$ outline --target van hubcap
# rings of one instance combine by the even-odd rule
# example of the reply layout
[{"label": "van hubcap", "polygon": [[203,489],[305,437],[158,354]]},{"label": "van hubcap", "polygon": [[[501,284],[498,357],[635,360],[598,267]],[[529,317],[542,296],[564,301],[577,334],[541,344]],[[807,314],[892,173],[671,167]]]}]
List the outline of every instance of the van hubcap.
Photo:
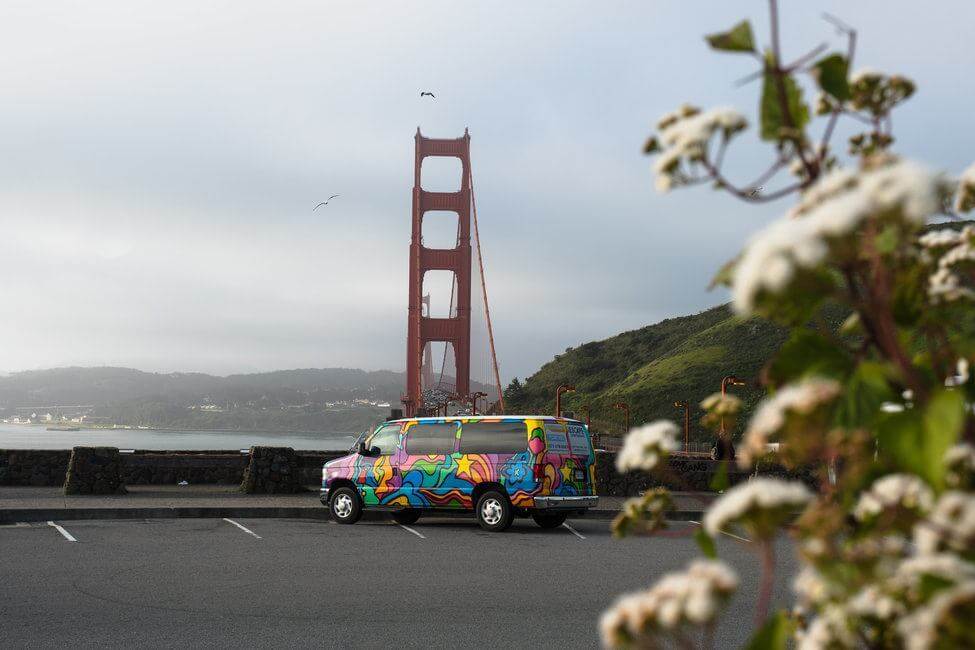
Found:
[{"label": "van hubcap", "polygon": [[481,511],[482,520],[489,525],[496,525],[501,521],[503,514],[503,509],[501,503],[495,499],[488,499],[482,504]]},{"label": "van hubcap", "polygon": [[346,494],[341,494],[335,499],[334,510],[335,514],[341,518],[346,518],[351,515],[353,508],[353,503],[351,497]]}]

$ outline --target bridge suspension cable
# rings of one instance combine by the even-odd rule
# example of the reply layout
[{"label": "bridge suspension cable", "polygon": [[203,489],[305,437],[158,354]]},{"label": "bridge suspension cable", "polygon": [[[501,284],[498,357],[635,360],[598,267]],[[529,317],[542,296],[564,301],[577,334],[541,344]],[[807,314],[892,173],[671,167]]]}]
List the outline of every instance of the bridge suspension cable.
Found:
[{"label": "bridge suspension cable", "polygon": [[479,234],[477,212],[472,166],[469,164],[469,179],[471,196],[474,233],[482,291],[490,349],[494,375],[499,398],[499,405],[501,413],[505,412],[503,393],[501,385],[495,345],[486,284]]}]

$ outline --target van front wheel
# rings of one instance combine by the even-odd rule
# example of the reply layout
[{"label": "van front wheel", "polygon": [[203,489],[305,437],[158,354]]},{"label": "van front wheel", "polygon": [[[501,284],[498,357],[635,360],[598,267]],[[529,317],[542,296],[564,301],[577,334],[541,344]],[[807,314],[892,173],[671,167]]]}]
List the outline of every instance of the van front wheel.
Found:
[{"label": "van front wheel", "polygon": [[357,492],[351,488],[347,487],[341,487],[335,491],[330,500],[330,510],[333,518],[337,523],[344,524],[354,524],[359,520],[362,514],[362,502]]},{"label": "van front wheel", "polygon": [[514,515],[512,507],[506,495],[496,491],[488,491],[479,498],[476,507],[476,517],[479,524],[483,529],[494,532],[503,531],[509,527]]},{"label": "van front wheel", "polygon": [[539,527],[546,529],[552,529],[560,526],[567,520],[567,513],[543,513],[535,511],[531,513],[532,518]]}]

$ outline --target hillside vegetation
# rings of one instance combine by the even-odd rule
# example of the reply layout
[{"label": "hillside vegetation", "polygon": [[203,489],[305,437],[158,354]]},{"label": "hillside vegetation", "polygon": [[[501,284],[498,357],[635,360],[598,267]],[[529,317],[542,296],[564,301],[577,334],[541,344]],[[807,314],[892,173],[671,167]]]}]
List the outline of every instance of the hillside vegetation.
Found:
[{"label": "hillside vegetation", "polygon": [[[105,367],[70,367],[16,373],[0,377],[0,418],[9,419],[50,414],[58,419],[84,418],[84,424],[145,426],[153,428],[339,432],[358,431],[388,416],[390,407],[398,407],[405,380],[404,373],[340,368],[298,369],[221,377],[200,373],[151,373],[127,368]],[[496,395],[496,389],[472,381],[472,389]]]},{"label": "hillside vegetation", "polygon": [[[661,418],[682,422],[683,413],[673,406],[676,400],[687,400],[691,405],[691,439],[702,441],[707,437],[699,422],[701,413],[697,405],[707,396],[718,391],[723,377],[734,374],[748,383],[744,386],[736,386],[731,389],[745,401],[746,411],[752,409],[763,393],[758,381],[762,368],[789,336],[785,329],[762,319],[741,319],[735,316],[727,304],[697,314],[668,319],[646,327],[567,349],[523,382],[516,379],[505,391],[507,411],[553,413],[556,388],[561,384],[573,384],[577,391],[563,396],[563,409],[574,412],[577,417],[584,418],[581,406],[590,405],[594,429],[607,433],[622,433],[624,413],[611,406],[621,400],[629,405],[633,424]],[[842,318],[837,314],[823,314],[830,326],[836,328]]]}]

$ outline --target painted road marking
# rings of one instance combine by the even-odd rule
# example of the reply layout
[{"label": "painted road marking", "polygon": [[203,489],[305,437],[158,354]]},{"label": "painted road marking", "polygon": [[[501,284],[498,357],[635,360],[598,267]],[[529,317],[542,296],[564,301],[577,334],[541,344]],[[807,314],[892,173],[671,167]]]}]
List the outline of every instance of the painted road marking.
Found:
[{"label": "painted road marking", "polygon": [[573,528],[567,523],[565,523],[561,524],[573,534],[579,538],[584,540],[586,538],[576,530]]},{"label": "painted road marking", "polygon": [[411,533],[423,539],[427,538],[425,536],[414,529],[408,526],[401,524],[397,524],[398,526]]},{"label": "painted road marking", "polygon": [[[722,530],[720,533],[730,537],[737,540],[747,543],[752,543],[749,539],[732,534]],[[693,520],[687,520],[691,523],[699,526],[703,525],[701,523]]]},{"label": "painted road marking", "polygon": [[64,538],[71,542],[76,542],[77,540],[66,530],[61,526],[52,521],[48,521],[47,524],[52,527],[56,529]]},{"label": "painted road marking", "polygon": [[239,523],[235,521],[228,518],[224,518],[223,520],[237,527],[241,530],[251,535],[257,539],[263,539],[255,533]]}]

